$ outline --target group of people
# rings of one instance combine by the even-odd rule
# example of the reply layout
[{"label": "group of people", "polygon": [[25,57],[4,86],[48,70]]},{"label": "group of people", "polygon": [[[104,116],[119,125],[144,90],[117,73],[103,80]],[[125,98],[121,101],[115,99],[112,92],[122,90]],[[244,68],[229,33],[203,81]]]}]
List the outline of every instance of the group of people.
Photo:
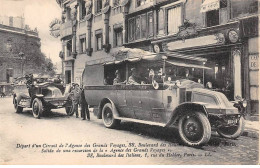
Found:
[{"label": "group of people", "polygon": [[[144,79],[143,81],[137,74],[137,72],[136,68],[131,68],[131,74],[128,79],[128,84],[140,84],[144,83]],[[116,76],[114,80],[113,81],[113,85],[119,84],[123,82],[121,78],[120,79],[120,74],[118,70],[116,70],[115,73]],[[126,82],[125,80],[124,82]]]},{"label": "group of people", "polygon": [[69,95],[71,97],[73,105],[72,104],[73,109],[76,115],[76,119],[77,118],[79,117],[78,108],[80,104],[81,110],[81,116],[82,120],[86,120],[86,117],[89,121],[90,119],[90,115],[89,111],[88,104],[86,101],[85,96],[83,89],[84,88],[80,88],[79,84],[76,83],[72,84],[72,89]]}]

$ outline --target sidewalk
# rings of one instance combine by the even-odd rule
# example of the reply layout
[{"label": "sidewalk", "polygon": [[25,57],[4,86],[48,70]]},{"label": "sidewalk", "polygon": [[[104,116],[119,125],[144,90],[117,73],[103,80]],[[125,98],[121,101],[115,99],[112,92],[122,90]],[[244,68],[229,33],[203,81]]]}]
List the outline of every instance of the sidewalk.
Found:
[{"label": "sidewalk", "polygon": [[244,136],[245,136],[253,138],[259,138],[259,121],[255,121],[245,120],[245,129],[243,134],[241,135]]}]

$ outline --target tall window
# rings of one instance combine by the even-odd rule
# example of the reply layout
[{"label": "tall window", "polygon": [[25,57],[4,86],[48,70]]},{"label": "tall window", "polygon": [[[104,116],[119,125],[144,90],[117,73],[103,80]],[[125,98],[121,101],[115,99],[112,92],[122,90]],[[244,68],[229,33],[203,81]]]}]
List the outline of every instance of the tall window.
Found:
[{"label": "tall window", "polygon": [[136,3],[137,8],[138,7],[147,3],[148,3],[149,0],[137,0]]},{"label": "tall window", "polygon": [[103,44],[103,41],[102,30],[100,29],[95,31],[96,43],[96,49],[97,51],[102,50],[103,46],[102,48]]},{"label": "tall window", "polygon": [[114,7],[119,6],[120,6],[121,2],[121,0],[113,0],[113,5]]},{"label": "tall window", "polygon": [[80,5],[80,19],[84,19],[86,15],[86,11],[85,2],[84,0],[79,1],[81,2]]},{"label": "tall window", "polygon": [[245,15],[253,14],[258,12],[258,0],[231,0],[232,13],[233,17],[233,18],[247,16]]},{"label": "tall window", "polygon": [[182,24],[182,17],[181,6],[175,6],[175,7],[168,9],[167,14],[167,30],[168,34],[174,34],[178,33],[179,29],[179,26],[183,25]]},{"label": "tall window", "polygon": [[153,36],[153,27],[154,25],[153,12],[149,12],[137,16],[128,20],[128,41],[130,42],[136,40],[148,38]]},{"label": "tall window", "polygon": [[224,23],[226,23],[228,18],[227,19],[228,15],[227,17],[228,13],[227,12],[227,0],[220,0],[220,9],[218,10],[213,10],[206,12],[206,26],[209,27],[218,25]]},{"label": "tall window", "polygon": [[79,37],[80,41],[80,53],[84,53],[86,50],[86,35],[82,35]]},{"label": "tall window", "polygon": [[123,44],[123,35],[122,30],[124,29],[120,28],[116,28],[118,29],[114,29],[114,46],[117,47],[124,45]]},{"label": "tall window", "polygon": [[71,56],[72,50],[72,40],[68,40],[70,41],[67,41],[66,48],[66,56]]},{"label": "tall window", "polygon": [[102,0],[96,0],[95,3],[95,13],[100,13],[102,9]]}]

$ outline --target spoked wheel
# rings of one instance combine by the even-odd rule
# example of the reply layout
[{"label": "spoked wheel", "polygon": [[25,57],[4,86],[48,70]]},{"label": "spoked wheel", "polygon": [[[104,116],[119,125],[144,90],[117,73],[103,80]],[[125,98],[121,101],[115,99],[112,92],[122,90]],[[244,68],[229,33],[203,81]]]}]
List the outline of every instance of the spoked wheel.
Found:
[{"label": "spoked wheel", "polygon": [[112,107],[111,103],[106,103],[108,104],[105,104],[102,110],[102,117],[104,125],[108,128],[114,128],[120,124],[120,120],[118,120],[114,118],[112,110],[113,110]]},{"label": "spoked wheel", "polygon": [[42,102],[40,99],[36,98],[33,100],[32,107],[33,116],[38,119],[41,117],[43,111],[43,107]]},{"label": "spoked wheel", "polygon": [[179,133],[181,138],[186,145],[193,146],[198,146],[202,145],[206,143],[210,140],[211,134],[211,127],[208,118],[203,113],[199,112],[194,112],[196,113],[189,113],[181,117],[179,121]]},{"label": "spoked wheel", "polygon": [[14,97],[13,100],[13,102],[16,114],[17,113],[22,113],[23,109],[23,107],[18,106],[18,102],[16,97]]},{"label": "spoked wheel", "polygon": [[218,130],[217,131],[220,136],[231,139],[235,139],[237,138],[243,133],[245,125],[245,122],[243,117],[242,116],[239,120],[239,121],[236,125],[228,127],[222,127],[218,128]]},{"label": "spoked wheel", "polygon": [[74,113],[74,108],[73,103],[71,99],[72,98],[68,98],[68,100],[65,107],[66,112],[68,116],[72,116]]}]

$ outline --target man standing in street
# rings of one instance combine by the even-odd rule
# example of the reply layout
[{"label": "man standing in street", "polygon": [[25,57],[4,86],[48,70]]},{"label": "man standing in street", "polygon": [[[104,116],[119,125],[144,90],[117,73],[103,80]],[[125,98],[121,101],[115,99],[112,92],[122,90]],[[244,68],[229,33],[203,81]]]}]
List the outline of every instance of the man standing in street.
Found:
[{"label": "man standing in street", "polygon": [[78,106],[80,101],[81,91],[81,90],[78,84],[76,83],[74,84],[73,85],[73,89],[70,94],[71,94],[72,98],[73,105],[74,109],[73,107],[75,114],[76,112],[76,118],[78,118]]},{"label": "man standing in street", "polygon": [[82,87],[80,99],[81,109],[81,114],[82,120],[86,120],[86,113],[87,115],[87,119],[90,120],[90,116],[89,112],[88,103],[87,103],[85,98],[84,91],[83,87]]}]

